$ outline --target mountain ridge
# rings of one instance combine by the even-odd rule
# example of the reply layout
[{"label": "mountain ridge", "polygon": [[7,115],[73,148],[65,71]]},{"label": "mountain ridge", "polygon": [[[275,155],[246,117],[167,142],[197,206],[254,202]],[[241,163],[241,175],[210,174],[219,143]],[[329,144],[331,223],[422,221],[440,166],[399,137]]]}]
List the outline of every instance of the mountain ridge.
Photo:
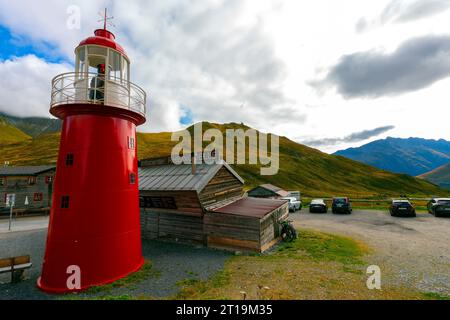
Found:
[{"label": "mountain ridge", "polygon": [[339,151],[333,154],[342,156],[388,171],[416,176],[429,172],[449,162],[450,162],[450,142],[443,139],[436,140],[420,138],[409,138],[405,139],[388,137],[388,138],[374,141],[357,148],[351,148]]},{"label": "mountain ridge", "polygon": [[[413,196],[417,196],[450,194],[429,182],[406,175],[396,174],[357,162],[341,156],[330,155],[309,147],[297,143],[285,137],[280,137],[280,147],[279,151],[280,167],[279,173],[274,176],[260,176],[260,165],[233,165],[233,168],[246,180],[246,189],[264,183],[271,183],[288,190],[299,190],[306,196],[320,197],[346,195],[356,197],[372,197],[376,198],[406,194]],[[11,165],[26,165],[55,164],[59,146],[60,133],[47,133],[28,140],[10,144],[0,145],[0,162],[9,161]],[[179,142],[171,141],[171,131],[161,133],[138,133],[138,149],[139,159],[170,155],[172,147]],[[219,129],[224,135],[226,129],[249,129],[246,125],[234,123],[222,124],[203,122],[203,130],[214,128]],[[192,126],[187,129],[192,132]]]},{"label": "mountain ridge", "polygon": [[441,187],[450,190],[450,162],[440,167],[422,175],[418,176],[420,178],[428,181],[440,186]]}]

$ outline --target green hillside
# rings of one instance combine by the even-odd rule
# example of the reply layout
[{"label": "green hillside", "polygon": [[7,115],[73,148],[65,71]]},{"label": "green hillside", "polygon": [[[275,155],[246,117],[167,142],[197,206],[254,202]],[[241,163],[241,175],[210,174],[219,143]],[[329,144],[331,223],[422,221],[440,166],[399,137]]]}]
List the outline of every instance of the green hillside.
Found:
[{"label": "green hillside", "polygon": [[0,113],[0,118],[2,118],[12,125],[28,135],[32,137],[36,137],[45,134],[56,133],[60,131],[62,122],[58,119],[54,119],[39,117],[28,117],[24,118],[16,117],[2,113]]},{"label": "green hillside", "polygon": [[[285,137],[280,137],[280,170],[276,176],[260,176],[259,165],[235,165],[234,167],[237,171],[246,181],[246,189],[262,183],[271,183],[289,190],[299,190],[306,196],[322,196],[345,195],[356,197],[373,197],[398,196],[404,194],[415,196],[448,195],[449,193],[426,181],[409,176],[390,173],[340,156],[330,155],[294,142]],[[13,165],[25,165],[55,163],[57,154],[59,139],[59,134],[48,134],[29,140],[7,145],[0,146],[0,162],[7,160]],[[171,133],[138,133],[138,145],[139,159],[169,155],[176,142],[170,141]],[[248,127],[234,123],[223,125],[219,124],[203,123],[203,129],[216,128],[224,133],[227,128],[238,129],[238,128],[247,129]],[[189,131],[193,131],[192,126]]]},{"label": "green hillside", "polygon": [[450,190],[450,163],[447,164],[436,169],[428,173],[424,174],[418,177],[424,179],[449,190]]},{"label": "green hillside", "polygon": [[5,120],[4,118],[0,117],[0,144],[6,144],[26,141],[30,139],[32,138]]}]

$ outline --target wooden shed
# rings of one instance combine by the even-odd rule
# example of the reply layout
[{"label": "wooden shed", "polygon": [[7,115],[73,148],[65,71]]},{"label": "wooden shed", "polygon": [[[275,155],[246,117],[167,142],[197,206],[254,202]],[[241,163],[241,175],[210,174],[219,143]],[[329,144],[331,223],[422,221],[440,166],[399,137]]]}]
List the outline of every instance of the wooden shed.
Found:
[{"label": "wooden shed", "polygon": [[159,158],[156,162],[140,161],[143,167],[139,168],[139,181],[142,234],[145,239],[163,239],[188,242],[197,242],[206,244],[206,238],[203,228],[203,215],[209,209],[229,203],[242,197],[244,180],[225,162],[211,165],[199,164],[194,168],[190,165],[162,164]]},{"label": "wooden shed", "polygon": [[280,240],[280,222],[286,220],[289,214],[287,201],[267,199],[258,199],[249,197],[245,197],[222,207],[213,210],[206,213],[204,219],[204,226],[207,237],[207,243],[209,247],[260,252],[264,252]]},{"label": "wooden shed", "polygon": [[270,198],[275,199],[289,196],[289,192],[271,184],[265,184],[258,186],[248,191],[248,196],[256,198]]},{"label": "wooden shed", "polygon": [[280,222],[287,218],[289,213],[287,201],[251,198],[245,197],[243,189],[244,181],[225,161],[216,164],[178,165],[171,163],[170,158],[159,158],[152,160],[141,160],[139,171],[139,183],[142,237],[146,239],[157,239],[201,244],[224,249],[263,252],[279,240],[280,236]]}]

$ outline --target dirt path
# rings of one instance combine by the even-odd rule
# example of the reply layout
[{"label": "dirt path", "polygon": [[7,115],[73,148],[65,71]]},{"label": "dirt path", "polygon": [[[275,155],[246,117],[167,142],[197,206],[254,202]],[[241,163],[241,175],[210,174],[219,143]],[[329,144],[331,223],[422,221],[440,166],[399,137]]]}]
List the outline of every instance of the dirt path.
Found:
[{"label": "dirt path", "polygon": [[371,265],[377,265],[381,267],[383,277],[381,281],[394,285],[399,284],[416,289],[422,292],[429,292],[438,293],[450,296],[450,219],[436,218],[427,214],[419,214],[417,218],[393,218],[387,212],[355,210],[352,215],[310,214],[304,209],[301,213],[291,214],[291,218],[297,228],[309,228],[322,231],[346,235],[365,242],[375,250],[366,261]]}]

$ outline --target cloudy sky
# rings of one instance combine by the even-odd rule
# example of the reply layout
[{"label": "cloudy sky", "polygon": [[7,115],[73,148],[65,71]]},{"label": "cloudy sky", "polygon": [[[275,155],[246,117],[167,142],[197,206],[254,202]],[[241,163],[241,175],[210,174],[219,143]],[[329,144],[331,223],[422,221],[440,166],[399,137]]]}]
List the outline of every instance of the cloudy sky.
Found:
[{"label": "cloudy sky", "polygon": [[[132,60],[132,81],[144,88],[149,95],[148,122],[140,131],[153,132],[179,129],[199,120],[219,122],[243,122],[260,130],[279,134],[328,152],[361,145],[384,137],[419,137],[450,140],[449,118],[450,84],[450,0],[320,0],[308,1],[286,0],[147,0],[137,1],[0,0],[0,111],[19,116],[48,116],[51,77],[73,69],[74,49],[81,40],[91,35],[94,29],[100,27],[98,12],[107,6],[114,18],[113,32]],[[80,9],[81,19],[80,28],[68,29],[67,24],[74,5]]]}]

